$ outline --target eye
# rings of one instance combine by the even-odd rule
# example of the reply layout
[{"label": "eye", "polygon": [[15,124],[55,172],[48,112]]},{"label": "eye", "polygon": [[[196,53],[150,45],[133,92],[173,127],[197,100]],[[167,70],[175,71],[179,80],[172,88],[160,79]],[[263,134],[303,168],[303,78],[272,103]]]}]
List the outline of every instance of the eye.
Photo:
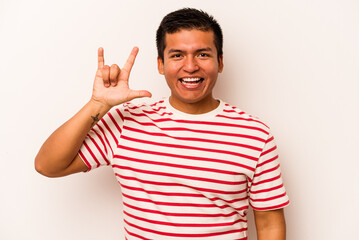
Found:
[{"label": "eye", "polygon": [[210,55],[206,53],[200,53],[198,56],[202,58],[207,57],[211,56]]},{"label": "eye", "polygon": [[183,55],[179,54],[175,54],[171,55],[171,58],[179,58]]}]

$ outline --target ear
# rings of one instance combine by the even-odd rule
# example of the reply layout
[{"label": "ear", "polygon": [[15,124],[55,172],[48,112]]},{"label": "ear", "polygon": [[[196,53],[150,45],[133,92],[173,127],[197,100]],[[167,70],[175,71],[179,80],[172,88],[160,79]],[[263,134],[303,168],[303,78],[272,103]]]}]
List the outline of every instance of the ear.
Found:
[{"label": "ear", "polygon": [[221,55],[218,60],[218,71],[220,74],[223,70],[224,65],[223,62],[223,55]]},{"label": "ear", "polygon": [[163,60],[159,57],[157,57],[157,62],[158,72],[162,75],[164,75],[164,65]]}]

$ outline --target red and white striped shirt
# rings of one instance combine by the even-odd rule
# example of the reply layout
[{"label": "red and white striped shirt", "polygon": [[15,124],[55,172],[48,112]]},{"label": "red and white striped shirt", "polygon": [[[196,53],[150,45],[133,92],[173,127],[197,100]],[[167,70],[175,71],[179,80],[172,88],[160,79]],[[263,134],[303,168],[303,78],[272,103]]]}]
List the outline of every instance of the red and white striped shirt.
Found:
[{"label": "red and white striped shirt", "polygon": [[222,101],[216,109],[208,113],[197,115],[185,114],[171,107],[167,98],[151,104],[136,105],[127,103],[113,109],[90,131],[79,152],[80,156],[91,170],[104,165],[111,165],[122,190],[125,234],[126,239],[164,239],[168,240],[191,239],[247,239],[247,221],[246,214],[250,204],[255,210],[271,210],[286,207],[289,202],[282,180],[275,143],[268,127],[257,119]]}]

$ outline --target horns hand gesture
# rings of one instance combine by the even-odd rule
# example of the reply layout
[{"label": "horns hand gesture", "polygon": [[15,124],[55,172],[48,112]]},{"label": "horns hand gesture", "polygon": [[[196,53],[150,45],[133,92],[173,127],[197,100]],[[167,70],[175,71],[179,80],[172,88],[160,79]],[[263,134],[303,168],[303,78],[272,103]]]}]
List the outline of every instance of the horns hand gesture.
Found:
[{"label": "horns hand gesture", "polygon": [[151,97],[151,93],[145,90],[133,90],[129,88],[129,78],[132,67],[134,65],[135,59],[139,50],[136,46],[132,50],[130,55],[127,60],[122,69],[116,64],[109,66],[104,64],[104,52],[103,48],[98,48],[98,67],[96,73],[93,89],[92,99],[108,106],[108,107],[112,107],[131,100],[135,98],[147,97]]}]

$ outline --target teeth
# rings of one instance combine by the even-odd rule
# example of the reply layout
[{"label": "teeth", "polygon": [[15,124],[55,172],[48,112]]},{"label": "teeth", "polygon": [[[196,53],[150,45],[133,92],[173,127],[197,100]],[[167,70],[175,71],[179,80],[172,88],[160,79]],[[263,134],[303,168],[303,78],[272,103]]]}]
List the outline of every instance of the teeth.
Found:
[{"label": "teeth", "polygon": [[194,83],[201,80],[201,78],[182,78],[181,81],[183,82],[190,83]]},{"label": "teeth", "polygon": [[188,82],[194,82],[200,80],[200,78],[184,78],[181,80]]}]

